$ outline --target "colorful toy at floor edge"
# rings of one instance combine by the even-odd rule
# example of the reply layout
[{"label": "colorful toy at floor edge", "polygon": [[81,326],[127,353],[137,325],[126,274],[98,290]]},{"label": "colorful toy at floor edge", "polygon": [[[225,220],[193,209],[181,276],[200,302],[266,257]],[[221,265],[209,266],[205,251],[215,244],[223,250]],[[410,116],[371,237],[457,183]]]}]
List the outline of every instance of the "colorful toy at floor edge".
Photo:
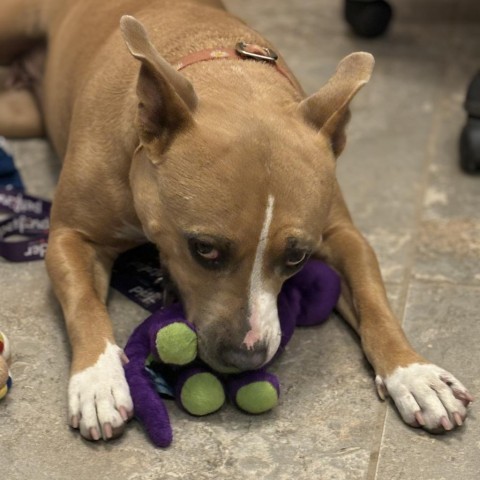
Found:
[{"label": "colorful toy at floor edge", "polygon": [[[128,341],[124,350],[130,362],[125,365],[126,378],[130,388],[136,416],[155,445],[161,447],[170,445],[173,435],[166,407],[155,386],[158,383],[166,384],[177,404],[192,415],[207,415],[219,409],[227,398],[237,407],[249,413],[257,414],[265,412],[276,406],[280,393],[279,381],[276,376],[263,368],[238,374],[226,375],[219,374],[197,359],[197,338],[194,326],[187,322],[181,304],[174,304],[153,314],[135,329]],[[291,338],[296,326],[318,325],[325,321],[337,303],[340,293],[340,281],[338,276],[328,265],[316,260],[309,260],[302,270],[285,282],[278,297],[278,309],[282,335],[281,344],[276,356],[282,351]]]},{"label": "colorful toy at floor edge", "polygon": [[6,336],[0,331],[0,400],[6,396],[12,385],[12,379],[9,373],[8,363],[10,358],[10,353],[9,342]]}]

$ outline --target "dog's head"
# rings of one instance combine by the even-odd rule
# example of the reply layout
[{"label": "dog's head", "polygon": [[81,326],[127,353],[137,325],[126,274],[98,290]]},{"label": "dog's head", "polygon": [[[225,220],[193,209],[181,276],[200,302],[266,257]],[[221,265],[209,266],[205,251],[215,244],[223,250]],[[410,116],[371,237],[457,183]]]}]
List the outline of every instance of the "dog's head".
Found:
[{"label": "dog's head", "polygon": [[195,324],[198,332],[200,356],[218,371],[233,371],[257,368],[270,360],[278,349],[281,336],[277,307],[277,296],[284,281],[300,269],[312,253],[318,250],[331,210],[335,188],[335,159],[344,147],[349,102],[361,86],[368,81],[373,64],[371,55],[363,53],[353,54],[342,60],[334,76],[318,93],[296,104],[266,107],[253,102],[247,107],[233,95],[220,101],[213,98],[198,100],[191,83],[171,67],[155,50],[141,25],[131,17],[122,17],[122,31],[130,51],[141,63],[137,87],[139,102],[137,120],[140,142],[133,161],[131,179],[135,207],[147,235],[159,248],[162,259],[178,287],[190,321]]}]

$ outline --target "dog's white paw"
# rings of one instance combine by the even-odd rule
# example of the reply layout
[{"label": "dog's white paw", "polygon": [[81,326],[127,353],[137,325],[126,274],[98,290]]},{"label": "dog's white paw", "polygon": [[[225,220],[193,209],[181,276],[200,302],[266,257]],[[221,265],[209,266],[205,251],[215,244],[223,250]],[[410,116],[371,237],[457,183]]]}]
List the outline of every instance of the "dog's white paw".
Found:
[{"label": "dog's white paw", "polygon": [[82,436],[89,440],[109,439],[120,435],[123,431],[125,423],[133,414],[133,405],[122,365],[123,351],[116,345],[108,344],[104,352],[94,365],[71,376],[68,390],[69,414],[70,425],[74,428],[79,428]]},{"label": "dog's white paw", "polygon": [[432,364],[422,364],[417,363],[404,367],[399,367],[390,375],[384,378],[377,375],[375,381],[379,395],[383,399],[387,394],[392,398],[404,421],[408,424],[415,427],[421,427],[436,433],[454,428],[462,425],[467,414],[467,408],[473,398],[464,386],[450,373]]}]

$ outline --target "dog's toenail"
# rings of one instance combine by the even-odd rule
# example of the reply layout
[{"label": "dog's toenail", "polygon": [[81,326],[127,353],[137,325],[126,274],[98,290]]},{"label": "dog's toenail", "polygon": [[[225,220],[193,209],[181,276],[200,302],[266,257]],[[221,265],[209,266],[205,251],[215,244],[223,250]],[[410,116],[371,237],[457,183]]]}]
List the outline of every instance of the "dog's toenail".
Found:
[{"label": "dog's toenail", "polygon": [[71,419],[70,424],[72,428],[77,429],[79,428],[79,417],[75,415],[76,416],[72,416]]},{"label": "dog's toenail", "polygon": [[425,421],[421,412],[420,411],[416,411],[418,412],[415,412],[415,418],[419,425],[423,427],[424,426],[426,425]]},{"label": "dog's toenail", "polygon": [[443,416],[441,419],[441,424],[445,430],[449,431],[450,430],[454,427],[453,426],[450,421],[447,417]]},{"label": "dog's toenail", "polygon": [[103,425],[103,430],[104,436],[106,440],[111,439],[113,435],[113,431],[112,426],[110,423],[107,423]]},{"label": "dog's toenail", "polygon": [[460,414],[458,412],[454,412],[453,415],[455,421],[458,426],[462,426],[463,425],[463,421]]},{"label": "dog's toenail", "polygon": [[119,407],[119,412],[123,420],[126,422],[128,421],[130,417],[128,412],[127,412],[126,408],[122,406],[123,407]]}]

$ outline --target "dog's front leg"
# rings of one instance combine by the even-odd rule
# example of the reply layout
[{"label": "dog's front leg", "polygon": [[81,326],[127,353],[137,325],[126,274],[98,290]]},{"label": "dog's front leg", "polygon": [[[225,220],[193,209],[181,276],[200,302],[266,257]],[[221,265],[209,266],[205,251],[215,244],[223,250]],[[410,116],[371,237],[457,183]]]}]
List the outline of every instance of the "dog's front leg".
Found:
[{"label": "dog's front leg", "polygon": [[115,343],[111,322],[105,304],[108,288],[111,265],[116,254],[113,250],[89,241],[84,235],[72,229],[66,228],[54,228],[50,233],[47,257],[47,266],[55,291],[63,310],[72,350],[72,365],[68,396],[70,426],[79,428],[83,437],[91,440],[108,439],[118,435],[123,431],[124,424],[132,414],[133,408],[128,386],[125,379],[122,362],[125,358],[123,352]]},{"label": "dog's front leg", "polygon": [[376,257],[371,247],[352,223],[338,186],[337,187],[329,224],[326,228],[320,253],[343,277],[342,295],[338,304],[339,311],[359,334],[364,352],[376,373],[375,381],[380,397],[391,396],[405,422],[413,426],[420,426],[432,431],[441,430],[449,430],[462,424],[467,412],[466,408],[473,399],[467,390],[453,375],[429,362],[413,350],[405,336],[399,322],[395,317],[390,308]]}]

